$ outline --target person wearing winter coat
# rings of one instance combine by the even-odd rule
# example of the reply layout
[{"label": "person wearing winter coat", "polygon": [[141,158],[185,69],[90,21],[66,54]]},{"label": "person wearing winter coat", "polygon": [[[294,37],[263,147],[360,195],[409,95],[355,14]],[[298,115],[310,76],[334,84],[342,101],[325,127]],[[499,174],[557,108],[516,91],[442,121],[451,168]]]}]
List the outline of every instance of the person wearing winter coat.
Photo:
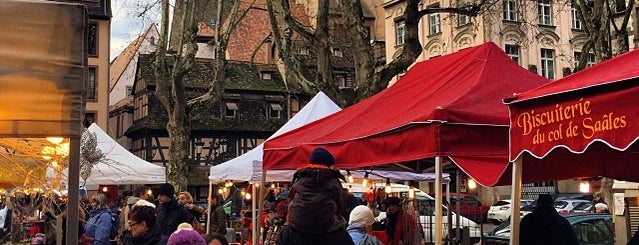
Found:
[{"label": "person wearing winter coat", "polygon": [[575,245],[579,244],[575,232],[567,219],[558,214],[554,207],[554,199],[548,194],[540,194],[536,202],[536,205],[532,213],[525,216],[520,223],[520,230],[519,245],[545,245],[552,244]]},{"label": "person wearing winter coat", "polygon": [[101,193],[96,193],[98,194],[93,195],[91,199],[92,210],[91,213],[91,218],[87,222],[85,226],[85,234],[93,240],[93,245],[110,245],[110,233],[112,225],[111,220],[111,212],[107,206],[107,198],[105,194]]},{"label": "person wearing winter coat", "polygon": [[124,245],[166,245],[169,237],[160,233],[160,227],[156,223],[157,220],[155,208],[148,206],[139,205],[141,206],[134,206],[129,213],[128,226],[129,235],[122,239],[119,244]]},{"label": "person wearing winter coat", "polygon": [[178,194],[178,200],[179,204],[185,207],[190,213],[193,218],[191,224],[194,230],[200,232],[200,234],[205,234],[206,230],[204,226],[200,224],[199,220],[205,212],[205,208],[199,205],[195,204],[192,196],[188,191],[183,191]]},{"label": "person wearing winter coat", "polygon": [[401,199],[397,197],[390,197],[386,199],[387,210],[386,211],[386,232],[388,239],[388,245],[405,245],[420,244],[418,240],[418,225],[413,215],[403,209],[401,205]]},{"label": "person wearing winter coat", "polygon": [[318,244],[345,245],[354,244],[345,229],[345,219],[339,214],[345,211],[345,195],[339,179],[345,180],[344,176],[337,170],[331,168],[335,163],[335,159],[331,153],[322,147],[318,147],[312,151],[308,165],[298,170],[294,175],[288,198],[289,204],[288,222],[279,234],[276,244],[283,245],[303,244],[308,245]]},{"label": "person wearing winter coat", "polygon": [[352,210],[349,216],[349,225],[347,231],[349,234],[355,245],[383,245],[383,243],[376,237],[369,234],[372,230],[372,226],[374,222],[374,218],[373,213],[371,209],[364,205],[359,205]]},{"label": "person wearing winter coat", "polygon": [[225,235],[227,231],[227,216],[223,208],[223,201],[220,196],[213,194],[209,200],[209,205],[211,209],[210,225],[208,229],[209,233],[213,233],[215,232],[220,233]]},{"label": "person wearing winter coat", "polygon": [[173,232],[177,230],[178,225],[182,223],[190,223],[193,219],[189,211],[175,200],[175,191],[174,186],[168,183],[163,183],[160,187],[157,192],[158,198],[159,203],[157,209],[157,223],[161,228],[161,232],[163,235],[170,236]]}]

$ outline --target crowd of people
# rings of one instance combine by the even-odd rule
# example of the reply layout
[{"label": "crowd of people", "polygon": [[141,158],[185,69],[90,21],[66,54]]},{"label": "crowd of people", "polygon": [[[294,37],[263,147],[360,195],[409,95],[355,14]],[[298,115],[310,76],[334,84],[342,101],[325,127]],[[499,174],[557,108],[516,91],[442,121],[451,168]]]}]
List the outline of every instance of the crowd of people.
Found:
[{"label": "crowd of people", "polygon": [[[339,171],[332,168],[336,158],[327,150],[318,146],[311,154],[308,164],[295,172],[291,185],[270,192],[265,199],[265,209],[259,221],[263,235],[258,239],[262,245],[304,245],[324,244],[347,245],[405,245],[422,244],[422,230],[413,212],[405,208],[402,198],[386,195],[380,190],[366,194],[363,200],[359,200],[345,190],[341,183],[346,180]],[[200,221],[206,212],[205,208],[194,203],[193,195],[185,191],[177,192],[172,184],[166,183],[159,186],[156,192],[157,200],[151,200],[151,188],[143,185],[130,193],[126,191],[117,210],[109,207],[107,197],[104,193],[94,194],[90,199],[89,214],[86,223],[80,227],[81,235],[79,239],[81,245],[131,244],[165,245],[184,244],[229,245],[226,234],[230,223],[228,211],[224,210],[222,197],[213,195],[209,200],[208,230]],[[578,244],[575,233],[567,220],[556,212],[553,205],[554,201],[550,195],[540,195],[533,212],[522,219],[519,244]],[[252,218],[257,214],[250,211],[241,212],[240,224],[244,231],[241,240],[242,244],[251,244]],[[594,213],[609,213],[608,207],[599,192],[593,196]],[[376,220],[381,210],[386,211],[384,220]]]},{"label": "crowd of people", "polygon": [[[421,244],[409,234],[419,235],[421,231],[413,215],[402,208],[402,200],[397,197],[382,196],[380,190],[362,200],[356,198],[342,187],[341,181],[345,181],[344,175],[331,167],[336,163],[333,155],[324,148],[317,148],[312,152],[308,164],[295,173],[290,186],[284,186],[267,194],[264,211],[258,222],[262,229],[262,236],[258,239],[262,245],[274,244],[281,245],[293,244],[398,245]],[[124,192],[117,209],[108,207],[107,195],[99,192],[90,198],[90,212],[88,220],[81,230],[80,244],[120,244],[124,245],[137,244],[161,245],[186,244],[229,244],[226,234],[230,224],[228,211],[224,210],[222,197],[213,194],[209,201],[208,231],[201,223],[201,218],[206,212],[205,208],[195,204],[192,195],[187,191],[176,192],[172,184],[164,183],[155,192],[155,201],[151,197],[151,188],[143,185],[132,192]],[[252,217],[257,214],[246,211],[240,214],[240,225],[245,229],[241,244],[251,244]],[[377,221],[375,217],[380,214],[380,208],[386,211],[386,219]],[[112,233],[114,227],[118,229],[114,237]]]}]

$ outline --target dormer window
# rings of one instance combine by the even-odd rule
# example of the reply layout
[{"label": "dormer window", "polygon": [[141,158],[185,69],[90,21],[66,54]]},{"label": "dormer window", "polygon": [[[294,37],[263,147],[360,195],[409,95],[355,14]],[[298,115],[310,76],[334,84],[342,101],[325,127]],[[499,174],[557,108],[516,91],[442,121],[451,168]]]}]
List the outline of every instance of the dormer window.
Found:
[{"label": "dormer window", "polygon": [[269,118],[279,118],[281,117],[281,113],[283,109],[282,108],[280,104],[276,103],[270,103],[269,106]]},{"label": "dormer window", "polygon": [[262,71],[261,74],[261,79],[264,80],[272,80],[272,72],[268,71]]},{"label": "dormer window", "polygon": [[305,47],[302,47],[299,52],[299,54],[304,55],[309,55],[309,49]]},{"label": "dormer window", "polygon": [[226,102],[226,108],[225,117],[235,117],[237,116],[238,108],[237,104],[235,103],[228,102],[227,104]]},{"label": "dormer window", "polygon": [[343,51],[342,53],[341,49],[337,48],[334,48],[333,51],[333,55],[337,57],[343,57]]}]

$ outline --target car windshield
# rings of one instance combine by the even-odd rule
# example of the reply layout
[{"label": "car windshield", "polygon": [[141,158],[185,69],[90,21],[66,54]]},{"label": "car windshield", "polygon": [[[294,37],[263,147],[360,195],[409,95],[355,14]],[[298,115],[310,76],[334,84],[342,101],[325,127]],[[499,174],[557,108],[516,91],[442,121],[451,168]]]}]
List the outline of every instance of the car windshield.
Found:
[{"label": "car windshield", "polygon": [[580,202],[582,203],[578,203],[573,209],[573,210],[580,211],[590,211],[592,207],[593,206],[591,202]]},{"label": "car windshield", "polygon": [[554,204],[554,208],[559,209],[565,208],[567,206],[568,202],[564,201],[556,201]]},{"label": "car windshield", "polygon": [[502,200],[500,201],[498,201],[491,206],[500,206],[509,205],[510,203],[510,202]]}]

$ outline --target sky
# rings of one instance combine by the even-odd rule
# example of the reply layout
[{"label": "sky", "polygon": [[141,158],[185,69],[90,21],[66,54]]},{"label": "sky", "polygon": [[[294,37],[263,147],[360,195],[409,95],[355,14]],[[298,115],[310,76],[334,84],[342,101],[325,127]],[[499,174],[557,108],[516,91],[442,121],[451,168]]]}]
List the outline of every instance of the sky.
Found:
[{"label": "sky", "polygon": [[111,31],[110,57],[112,61],[127,46],[140,35],[153,23],[159,23],[160,15],[159,4],[158,4],[144,15],[140,16],[144,9],[144,5],[156,1],[150,0],[112,0],[111,4],[112,8]]}]

